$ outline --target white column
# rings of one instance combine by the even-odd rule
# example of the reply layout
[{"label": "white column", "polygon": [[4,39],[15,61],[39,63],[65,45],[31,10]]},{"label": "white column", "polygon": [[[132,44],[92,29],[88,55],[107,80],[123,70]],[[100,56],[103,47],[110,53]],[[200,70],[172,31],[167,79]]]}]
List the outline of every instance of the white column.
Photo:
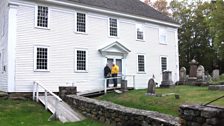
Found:
[{"label": "white column", "polygon": [[18,5],[10,4],[9,5],[9,14],[8,18],[9,16],[8,23],[8,46],[7,44],[8,52],[8,64],[7,68],[8,76],[8,92],[15,92],[15,58],[16,58],[15,56],[16,52],[15,47],[16,49],[16,39],[17,23],[17,11]]}]

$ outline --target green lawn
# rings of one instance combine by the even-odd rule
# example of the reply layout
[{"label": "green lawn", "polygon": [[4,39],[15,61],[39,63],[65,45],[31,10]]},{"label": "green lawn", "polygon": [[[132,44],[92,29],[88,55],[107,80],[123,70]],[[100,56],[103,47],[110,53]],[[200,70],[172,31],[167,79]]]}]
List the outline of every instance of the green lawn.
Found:
[{"label": "green lawn", "polygon": [[[98,99],[109,101],[122,105],[129,107],[137,108],[142,109],[156,111],[163,113],[169,114],[174,116],[178,116],[178,110],[180,105],[185,104],[203,104],[223,95],[224,95],[224,91],[212,91],[208,90],[208,87],[185,86],[184,86],[177,86],[174,88],[169,88],[165,89],[157,88],[156,91],[157,94],[176,93],[180,95],[180,99],[175,99],[174,95],[159,97],[145,96],[146,90],[133,90],[123,94],[120,94],[110,93],[106,95],[99,97]],[[220,99],[220,100],[212,104],[216,105],[224,107],[224,99]]]},{"label": "green lawn", "polygon": [[32,101],[27,100],[4,100],[0,99],[0,126],[103,126],[103,124],[97,122],[89,119],[84,120],[84,121],[73,123],[66,123],[64,124],[58,121],[48,121],[49,116],[50,118],[51,113],[45,110],[43,106]]}]

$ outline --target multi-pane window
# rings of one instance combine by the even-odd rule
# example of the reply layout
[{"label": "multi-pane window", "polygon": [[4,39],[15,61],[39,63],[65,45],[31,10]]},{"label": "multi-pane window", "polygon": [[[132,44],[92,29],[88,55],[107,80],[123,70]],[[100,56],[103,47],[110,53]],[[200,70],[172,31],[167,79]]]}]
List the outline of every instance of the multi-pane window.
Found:
[{"label": "multi-pane window", "polygon": [[118,34],[118,26],[117,19],[111,18],[109,18],[109,32],[110,36],[117,36]]},{"label": "multi-pane window", "polygon": [[145,62],[144,55],[138,55],[138,72],[145,72]]},{"label": "multi-pane window", "polygon": [[47,28],[48,26],[48,7],[40,6],[38,6],[37,11],[37,26],[39,27],[43,27]]},{"label": "multi-pane window", "polygon": [[86,32],[86,14],[82,13],[77,13],[77,32]]},{"label": "multi-pane window", "polygon": [[142,25],[138,24],[136,25],[137,31],[137,39],[142,40],[143,40],[143,30]]},{"label": "multi-pane window", "polygon": [[167,42],[167,35],[165,34],[167,34],[165,29],[164,28],[160,28],[159,31],[159,39],[160,43],[166,44]]},{"label": "multi-pane window", "polygon": [[79,71],[86,71],[86,51],[84,50],[77,50],[76,53],[76,69]]},{"label": "multi-pane window", "polygon": [[167,70],[167,57],[161,57],[161,65],[162,71]]},{"label": "multi-pane window", "polygon": [[44,47],[36,47],[36,58],[35,56],[36,60],[35,58],[36,62],[36,70],[48,70],[48,48]]}]

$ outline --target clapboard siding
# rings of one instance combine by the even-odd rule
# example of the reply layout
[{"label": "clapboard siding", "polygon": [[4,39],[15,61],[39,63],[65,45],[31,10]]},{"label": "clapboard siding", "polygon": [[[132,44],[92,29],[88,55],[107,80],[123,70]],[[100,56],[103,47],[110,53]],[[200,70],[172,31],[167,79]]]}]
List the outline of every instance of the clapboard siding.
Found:
[{"label": "clapboard siding", "polygon": [[[1,0],[0,3],[0,18],[1,16],[0,21],[0,51],[2,59],[1,60],[3,60],[3,56],[4,58],[4,63],[1,62],[3,61],[0,61],[0,91],[7,91],[8,89],[7,82],[8,74],[6,70],[4,73],[3,69],[3,65],[5,65],[7,68],[7,41],[8,37],[7,39],[8,33],[8,0]],[[4,56],[3,55],[4,53]]]},{"label": "clapboard siding", "polygon": [[[50,22],[49,29],[43,29],[35,28],[35,4],[31,4],[28,6],[21,4],[18,9],[17,20],[17,32],[16,55],[16,92],[28,92],[32,91],[32,81],[39,81],[53,91],[58,91],[58,86],[67,85],[72,85],[73,82],[79,91],[94,89],[99,88],[103,88],[103,67],[104,69],[106,59],[97,51],[113,42],[118,41],[129,49],[131,50],[126,59],[126,68],[127,66],[126,74],[131,75],[136,75],[136,84],[138,88],[145,88],[148,80],[154,74],[159,83],[161,80],[160,55],[166,55],[169,60],[169,69],[175,73],[177,72],[176,65],[175,46],[176,42],[175,37],[175,33],[176,29],[170,30],[168,33],[168,45],[161,45],[159,42],[159,25],[155,25],[143,22],[145,35],[145,41],[136,41],[136,26],[137,21],[130,19],[126,19],[121,17],[117,17],[119,22],[119,38],[114,38],[108,37],[108,18],[110,15],[99,14],[91,12],[87,12],[87,34],[79,34],[75,32],[75,21],[74,12],[80,10],[76,9],[67,9],[60,7],[50,7]],[[38,72],[34,71],[34,45],[44,45],[49,46],[49,72]],[[75,55],[74,57],[75,49],[87,49],[88,53],[88,71],[85,73],[81,73],[75,72],[74,67]],[[146,59],[146,74],[139,74],[137,71],[137,54],[144,54]]]}]

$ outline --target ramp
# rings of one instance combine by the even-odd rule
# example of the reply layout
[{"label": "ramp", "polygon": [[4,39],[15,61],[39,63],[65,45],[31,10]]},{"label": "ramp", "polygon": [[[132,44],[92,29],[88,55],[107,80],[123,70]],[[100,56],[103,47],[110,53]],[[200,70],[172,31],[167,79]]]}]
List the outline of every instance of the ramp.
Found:
[{"label": "ramp", "polygon": [[[67,122],[74,122],[83,120],[86,118],[83,115],[78,112],[73,110],[68,104],[62,101],[63,102],[59,102],[58,105],[57,113],[56,115],[59,120],[64,123]],[[55,111],[55,103],[56,101],[54,97],[52,96],[47,96],[47,107],[53,114]],[[44,96],[39,96],[39,101],[45,105],[44,98]]]}]

